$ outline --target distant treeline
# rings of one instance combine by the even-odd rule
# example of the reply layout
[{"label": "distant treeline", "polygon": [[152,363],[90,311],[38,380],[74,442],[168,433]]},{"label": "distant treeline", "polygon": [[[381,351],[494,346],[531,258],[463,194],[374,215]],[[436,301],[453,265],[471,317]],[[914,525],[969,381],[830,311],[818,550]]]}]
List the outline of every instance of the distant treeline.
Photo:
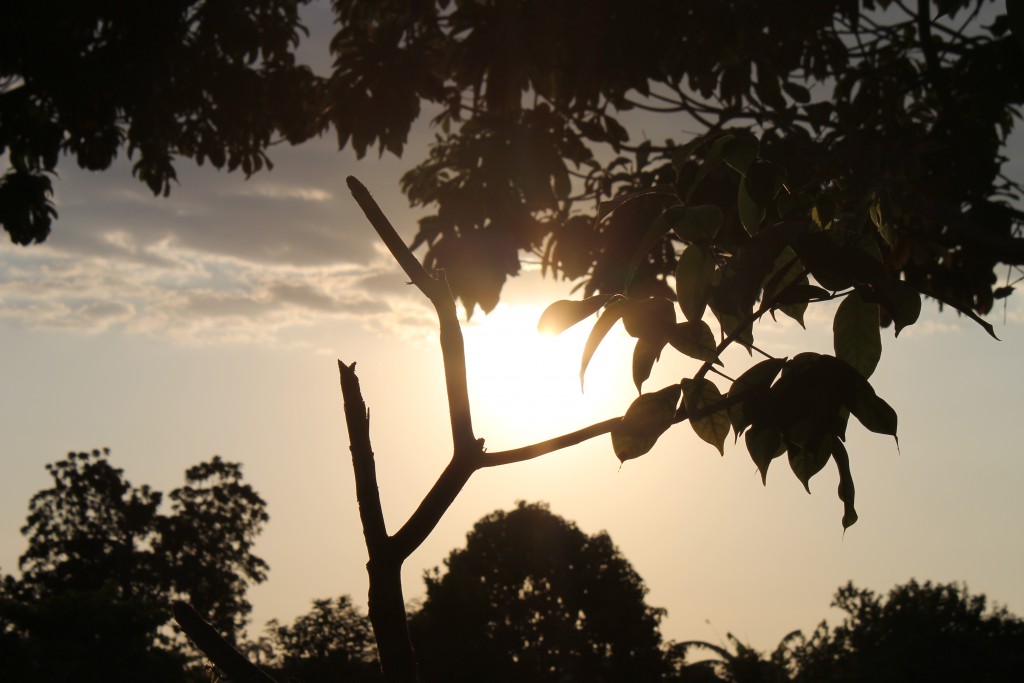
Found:
[{"label": "distant treeline", "polygon": [[[767,683],[949,681],[1017,681],[1024,666],[1024,622],[1004,609],[988,609],[984,596],[970,594],[964,585],[910,581],[882,596],[849,584],[838,589],[833,604],[847,614],[837,626],[823,623],[809,636],[795,630],[770,653],[761,653],[728,634],[725,642],[665,642],[659,628],[666,611],[647,605],[645,583],[605,533],[588,535],[541,504],[520,504],[514,510],[486,515],[468,535],[466,547],[451,552],[444,565],[426,574],[426,597],[410,621],[424,682],[702,682]],[[217,675],[172,624],[169,605],[179,598],[191,603],[242,651],[282,682],[380,681],[372,632],[367,616],[346,596],[314,601],[312,609],[288,625],[271,621],[259,637],[246,637],[247,588],[266,579],[268,565],[252,553],[252,544],[269,518],[264,501],[242,480],[241,466],[216,458],[186,470],[184,485],[166,496],[146,486],[135,487],[109,462],[109,452],[74,453],[47,467],[54,485],[32,497],[23,531],[29,546],[20,559],[20,576],[0,576],[0,681],[149,681],[174,683],[217,680]]]}]

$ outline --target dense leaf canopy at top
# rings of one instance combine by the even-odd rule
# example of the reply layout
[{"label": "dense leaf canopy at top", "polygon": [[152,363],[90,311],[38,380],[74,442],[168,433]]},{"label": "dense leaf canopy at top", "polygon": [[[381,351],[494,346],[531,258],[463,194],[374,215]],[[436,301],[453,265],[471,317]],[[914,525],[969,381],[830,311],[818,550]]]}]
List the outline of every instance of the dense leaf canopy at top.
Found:
[{"label": "dense leaf canopy at top", "polygon": [[[760,156],[786,171],[786,197],[797,197],[802,221],[811,202],[825,219],[869,216],[885,238],[885,266],[927,291],[983,313],[992,306],[995,263],[1024,263],[1024,243],[1019,238],[1019,187],[1001,175],[1003,146],[1022,96],[1023,55],[1000,1],[777,0],[659,1],[332,0],[340,29],[331,44],[336,68],[323,78],[295,62],[294,51],[303,32],[298,10],[310,0],[261,0],[245,3],[180,0],[151,8],[132,3],[19,0],[7,4],[0,32],[0,148],[11,167],[0,183],[0,220],[15,242],[45,240],[53,214],[50,176],[65,153],[85,169],[105,169],[124,146],[135,162],[134,171],[156,193],[168,193],[179,156],[250,174],[268,165],[265,148],[280,136],[297,143],[330,127],[361,156],[372,146],[399,154],[425,103],[441,128],[428,157],[405,176],[402,186],[413,203],[437,209],[422,222],[415,242],[426,245],[428,266],[451,266],[452,287],[468,307],[493,308],[505,278],[518,272],[522,251],[533,251],[560,276],[586,279],[588,292],[621,292],[638,240],[669,199],[661,194],[595,224],[597,202],[644,188],[673,188],[686,204],[728,206],[715,247],[743,241],[742,219],[776,222],[779,207],[736,208],[737,178],[699,166],[709,149],[685,143],[731,130],[752,131],[760,138]],[[642,258],[630,283],[634,291],[663,291],[679,256],[664,240]],[[647,140],[635,129],[649,124],[678,131],[673,140]],[[748,180],[750,198],[773,190]],[[653,116],[634,126],[629,116],[640,109]]]},{"label": "dense leaf canopy at top", "polygon": [[297,9],[309,0],[253,0],[245,3],[184,0],[154,3],[13,0],[4,3],[0,34],[0,153],[6,152],[9,168],[0,181],[0,222],[17,244],[44,241],[55,213],[48,199],[52,189],[51,178],[62,155],[71,156],[82,169],[105,170],[124,147],[134,162],[133,173],[156,194],[168,194],[176,176],[174,159],[183,157],[250,174],[270,165],[265,150],[276,134],[302,140],[297,131],[307,129],[318,81],[306,67],[296,66],[293,53],[302,32]]},{"label": "dense leaf canopy at top", "polygon": [[[267,164],[264,151],[277,135],[295,143],[331,129],[361,157],[372,148],[400,154],[420,113],[430,111],[437,131],[428,154],[400,180],[409,201],[428,210],[413,240],[429,269],[441,268],[468,313],[496,306],[504,283],[530,257],[549,273],[578,282],[586,299],[563,303],[546,320],[560,330],[601,311],[583,353],[581,376],[604,335],[620,320],[637,341],[631,367],[638,392],[667,348],[704,363],[691,378],[639,398],[611,434],[616,455],[623,460],[646,454],[672,424],[687,419],[699,436],[721,450],[730,432],[740,436],[762,474],[783,453],[804,486],[831,460],[839,471],[844,527],[855,522],[854,485],[844,444],[850,415],[871,431],[896,437],[896,413],[868,384],[882,352],[879,325],[899,331],[917,320],[925,294],[979,321],[1010,290],[1024,261],[1020,183],[1004,174],[1004,151],[1024,94],[1024,43],[1020,0],[718,0],[515,0],[332,0],[339,27],[330,45],[335,68],[322,77],[294,62],[302,0],[264,0],[244,4],[183,0],[141,10],[133,3],[12,2],[0,32],[0,146],[12,167],[0,181],[0,220],[17,243],[45,239],[52,215],[49,174],[65,152],[85,168],[104,169],[124,145],[154,193],[168,192],[176,156],[253,173]],[[755,350],[754,325],[765,315],[785,314],[801,323],[809,303],[842,299],[833,323],[835,353],[767,359],[743,371],[725,391],[708,377],[732,342]],[[675,130],[670,139],[648,139],[643,130]]]}]

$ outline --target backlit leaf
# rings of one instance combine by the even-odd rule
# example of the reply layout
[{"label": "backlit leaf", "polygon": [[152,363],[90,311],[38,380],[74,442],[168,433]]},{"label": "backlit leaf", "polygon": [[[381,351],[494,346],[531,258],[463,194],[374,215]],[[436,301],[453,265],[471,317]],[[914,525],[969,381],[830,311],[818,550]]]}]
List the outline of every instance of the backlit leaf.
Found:
[{"label": "backlit leaf", "polygon": [[709,204],[685,207],[679,206],[670,208],[671,213],[668,218],[671,223],[671,229],[679,238],[692,243],[698,243],[710,241],[715,237],[723,222],[723,213],[719,207]]},{"label": "backlit leaf", "polygon": [[639,299],[628,299],[622,315],[624,326],[628,334],[635,338],[643,338],[662,339],[669,335],[676,322],[675,305],[670,299],[662,297],[650,297]]},{"label": "backlit leaf", "polygon": [[540,317],[537,328],[539,332],[547,334],[559,334],[570,327],[585,319],[596,312],[613,297],[602,296],[593,296],[583,300],[563,300],[557,301],[548,306]]},{"label": "backlit leaf", "polygon": [[658,340],[650,338],[639,338],[635,346],[632,361],[632,371],[634,383],[640,393],[643,382],[649,378],[654,364],[659,358],[662,350],[666,343],[664,339]]},{"label": "backlit leaf", "polygon": [[715,269],[715,259],[709,249],[692,243],[686,247],[680,256],[675,275],[675,284],[678,303],[686,319],[690,321],[699,321],[703,316],[707,306]]},{"label": "backlit leaf", "polygon": [[679,397],[680,389],[677,384],[653,393],[641,395],[632,403],[621,420],[611,431],[611,440],[616,456],[623,462],[640,456],[650,451],[663,433],[673,424]]},{"label": "backlit leaf", "polygon": [[760,472],[763,484],[766,484],[766,478],[769,466],[772,460],[784,453],[786,449],[780,433],[775,428],[757,426],[747,431],[745,435],[746,446],[751,457]]},{"label": "backlit leaf", "polygon": [[727,165],[742,175],[746,174],[751,164],[757,159],[758,151],[758,140],[752,135],[735,135],[722,146],[722,158]]},{"label": "backlit leaf", "polygon": [[632,280],[638,267],[643,263],[651,249],[656,246],[673,227],[681,214],[685,214],[689,207],[675,206],[670,206],[660,213],[650,225],[634,251],[626,270],[626,287]]},{"label": "backlit leaf", "polygon": [[709,325],[702,321],[677,323],[667,340],[675,349],[692,358],[706,362],[714,362],[717,358],[717,346],[714,334]]},{"label": "backlit leaf", "polygon": [[910,285],[904,281],[886,282],[883,286],[876,287],[876,291],[880,296],[882,304],[886,309],[892,319],[896,337],[903,328],[913,325],[918,319],[921,311],[921,295]]},{"label": "backlit leaf", "polygon": [[868,429],[872,432],[897,437],[898,416],[895,410],[885,401],[879,397],[869,383],[865,382],[857,384],[851,396],[847,402],[847,406],[852,414]]},{"label": "backlit leaf", "polygon": [[807,449],[795,444],[791,444],[788,449],[788,455],[789,463],[794,474],[809,494],[809,480],[824,468],[831,456],[828,440],[816,449]]},{"label": "backlit leaf", "polygon": [[833,324],[835,356],[849,363],[866,379],[871,376],[878,364],[882,350],[879,322],[879,304],[866,302],[857,291],[846,296],[836,312]]},{"label": "backlit leaf", "polygon": [[741,179],[739,184],[737,204],[738,212],[741,223],[747,232],[752,235],[757,232],[765,216],[766,212],[765,208],[757,203],[750,195],[746,186],[746,179]]},{"label": "backlit leaf", "polygon": [[839,477],[838,496],[844,504],[844,514],[842,520],[842,524],[845,530],[857,522],[858,516],[854,506],[855,490],[852,475],[850,469],[849,457],[844,445],[840,440],[836,439],[833,445],[833,457],[839,471]]},{"label": "backlit leaf", "polygon": [[741,433],[754,422],[760,407],[758,404],[768,396],[768,391],[772,383],[786,364],[787,358],[767,359],[756,364],[739,376],[733,383],[728,393],[729,398],[734,401],[729,409],[732,426],[737,435]]},{"label": "backlit leaf", "polygon": [[728,411],[723,404],[723,398],[717,387],[709,380],[702,378],[698,380],[686,379],[681,383],[688,418],[695,432],[700,438],[714,446],[724,455],[724,444],[731,426]]},{"label": "backlit leaf", "polygon": [[627,307],[629,301],[623,298],[612,300],[597,320],[585,344],[581,364],[580,374],[581,390],[583,386],[585,371],[600,343],[617,321],[621,318]]},{"label": "backlit leaf", "polygon": [[603,221],[615,211],[626,204],[642,198],[655,198],[664,201],[669,201],[675,198],[675,192],[671,186],[664,185],[660,185],[652,188],[647,188],[633,192],[626,193],[607,201],[601,202],[598,208],[598,214],[597,218],[598,222]]}]

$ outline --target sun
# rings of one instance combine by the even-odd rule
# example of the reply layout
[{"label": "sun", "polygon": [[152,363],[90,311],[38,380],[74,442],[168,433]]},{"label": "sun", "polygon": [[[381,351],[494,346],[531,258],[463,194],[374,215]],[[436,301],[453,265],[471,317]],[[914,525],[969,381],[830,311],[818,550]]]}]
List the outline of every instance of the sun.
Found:
[{"label": "sun", "polygon": [[629,380],[630,339],[620,329],[612,330],[588,366],[585,392],[581,390],[579,374],[582,352],[594,320],[589,318],[557,336],[538,333],[536,325],[545,307],[541,305],[501,304],[491,313],[464,326],[468,380],[476,433],[486,438],[491,450],[517,447],[552,437],[622,413],[635,391]]}]

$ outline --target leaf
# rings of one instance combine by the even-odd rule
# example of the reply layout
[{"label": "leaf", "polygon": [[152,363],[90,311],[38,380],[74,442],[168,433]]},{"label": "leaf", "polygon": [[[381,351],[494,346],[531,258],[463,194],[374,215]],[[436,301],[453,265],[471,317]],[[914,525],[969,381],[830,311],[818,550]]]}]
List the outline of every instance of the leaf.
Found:
[{"label": "leaf", "polygon": [[675,275],[675,288],[680,309],[687,320],[698,321],[702,319],[708,303],[715,269],[715,259],[710,249],[692,243],[686,247],[680,256]]},{"label": "leaf", "polygon": [[744,177],[739,184],[737,206],[741,223],[747,232],[752,235],[756,233],[766,214],[766,209],[762,206],[757,204],[750,195],[746,186],[746,180]]},{"label": "leaf", "polygon": [[690,321],[676,324],[668,337],[668,342],[678,351],[692,358],[706,362],[713,362],[718,359],[717,346],[714,334],[709,325],[702,321]]},{"label": "leaf", "polygon": [[998,341],[999,339],[994,333],[994,329],[992,325],[980,317],[973,311],[960,305],[945,297],[936,294],[930,291],[917,290],[921,293],[934,299],[950,307],[969,318],[978,324],[991,336]]},{"label": "leaf", "polygon": [[806,276],[799,280],[782,291],[775,299],[778,310],[795,320],[803,327],[805,327],[804,316],[810,302],[817,300],[826,299],[831,296],[828,291],[816,286],[810,285]]},{"label": "leaf", "polygon": [[744,179],[746,189],[751,199],[760,207],[765,208],[773,202],[782,188],[784,179],[780,168],[771,162],[759,159],[750,164]]},{"label": "leaf", "polygon": [[558,334],[578,323],[595,313],[613,297],[598,295],[582,300],[563,300],[557,301],[548,306],[542,314],[538,322],[537,328],[539,332],[547,334]]},{"label": "leaf", "polygon": [[769,427],[757,426],[746,432],[745,441],[749,454],[760,472],[763,485],[766,485],[766,479],[769,466],[772,460],[786,451],[785,445],[778,430]]},{"label": "leaf", "polygon": [[757,158],[758,152],[758,140],[751,134],[740,134],[731,137],[722,147],[722,158],[729,167],[742,175],[746,174],[749,167]]},{"label": "leaf", "polygon": [[920,315],[922,304],[920,294],[908,283],[901,281],[883,283],[873,289],[892,319],[896,337],[905,328],[915,323]]},{"label": "leaf", "polygon": [[655,196],[675,199],[676,195],[671,186],[663,185],[652,187],[624,194],[600,203],[598,209],[597,222],[602,222],[615,211],[626,204],[641,198]]},{"label": "leaf", "polygon": [[841,230],[831,229],[800,236],[794,245],[800,259],[821,286],[832,291],[842,290],[856,284],[872,284],[887,280],[887,275],[881,262],[877,247],[870,237]]},{"label": "leaf", "polygon": [[828,439],[820,447],[813,450],[807,449],[795,444],[790,444],[788,451],[789,463],[794,474],[804,487],[806,491],[810,494],[809,483],[810,479],[824,468],[831,456],[831,451],[827,446]]},{"label": "leaf", "polygon": [[869,217],[872,222],[885,242],[892,248],[895,240],[895,233],[894,228],[889,218],[891,214],[890,203],[886,194],[880,194],[875,197],[874,201],[869,208]]},{"label": "leaf", "polygon": [[635,275],[636,271],[653,247],[659,243],[669,231],[673,229],[673,222],[677,215],[685,211],[687,207],[677,206],[668,207],[658,215],[650,225],[634,251],[626,270],[626,279],[625,283],[626,289]]},{"label": "leaf", "polygon": [[717,387],[709,380],[702,378],[698,380],[686,379],[682,380],[682,389],[688,418],[695,432],[700,438],[714,446],[724,455],[724,444],[731,425],[728,412],[723,405],[723,398]]},{"label": "leaf", "polygon": [[650,376],[654,364],[659,358],[662,350],[666,343],[663,337],[660,341],[650,338],[639,338],[635,346],[632,361],[632,371],[634,383],[639,393],[643,384]]},{"label": "leaf", "polygon": [[811,96],[810,91],[805,87],[794,83],[784,82],[782,84],[782,88],[786,93],[791,98],[798,103],[803,104],[810,102]]},{"label": "leaf", "polygon": [[846,402],[847,406],[852,414],[859,420],[864,427],[875,433],[893,436],[898,441],[897,433],[898,419],[896,411],[885,401],[879,397],[866,379],[863,383],[857,383],[850,397]]},{"label": "leaf", "polygon": [[581,390],[583,390],[584,375],[588,365],[600,343],[617,321],[621,318],[630,302],[624,298],[619,298],[611,301],[597,320],[585,344],[581,364],[580,374]]},{"label": "leaf", "polygon": [[671,215],[672,230],[679,238],[692,243],[710,242],[716,235],[721,226],[724,219],[721,209],[714,205],[704,204],[695,206],[683,207],[670,207]]},{"label": "leaf", "polygon": [[844,514],[842,520],[844,530],[856,523],[858,516],[854,506],[855,490],[849,462],[849,457],[844,445],[840,440],[836,439],[833,445],[833,458],[837,465],[839,476],[838,496],[844,504]]},{"label": "leaf", "polygon": [[878,304],[866,302],[857,291],[846,296],[836,312],[833,324],[834,350],[837,357],[847,362],[865,378],[870,377],[879,362],[882,351],[880,328],[880,316]]},{"label": "leaf", "polygon": [[680,389],[677,384],[653,393],[643,394],[633,401],[621,420],[611,431],[612,444],[616,455],[621,462],[638,457],[650,451],[663,433],[674,423],[677,404],[679,399]]},{"label": "leaf", "polygon": [[649,298],[627,300],[622,316],[625,329],[630,336],[637,338],[663,339],[669,335],[676,322],[675,305],[670,299],[662,297],[647,297]]},{"label": "leaf", "polygon": [[733,383],[728,393],[730,400],[735,401],[730,408],[730,420],[737,436],[753,423],[761,406],[757,405],[768,397],[769,388],[787,362],[786,358],[768,359],[756,364],[740,375]]},{"label": "leaf", "polygon": [[734,135],[726,134],[715,139],[710,148],[694,179],[687,190],[684,199],[688,202],[694,191],[703,179],[721,164],[723,151],[726,145],[734,139]]}]

